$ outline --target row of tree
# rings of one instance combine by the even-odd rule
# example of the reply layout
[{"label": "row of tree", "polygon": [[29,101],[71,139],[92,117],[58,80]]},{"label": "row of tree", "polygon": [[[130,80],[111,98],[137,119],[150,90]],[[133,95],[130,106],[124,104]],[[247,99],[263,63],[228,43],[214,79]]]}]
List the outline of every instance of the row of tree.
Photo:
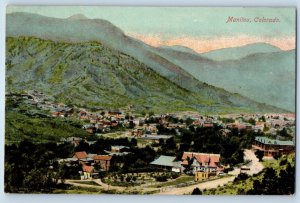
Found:
[{"label": "row of tree", "polygon": [[26,141],[22,141],[18,146],[16,145],[5,146],[5,192],[12,193],[21,193],[19,192],[29,193],[38,192],[49,193],[59,185],[59,181],[64,175],[66,171],[56,162],[56,158],[58,154],[65,156],[66,151],[63,149],[70,147],[66,145],[62,146],[56,146],[56,147],[52,144],[34,144],[30,142]]}]

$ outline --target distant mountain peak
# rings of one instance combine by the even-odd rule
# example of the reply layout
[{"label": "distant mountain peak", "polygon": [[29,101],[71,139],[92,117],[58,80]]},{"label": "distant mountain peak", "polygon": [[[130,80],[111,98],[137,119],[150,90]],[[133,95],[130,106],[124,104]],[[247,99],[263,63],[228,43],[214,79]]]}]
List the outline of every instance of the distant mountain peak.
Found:
[{"label": "distant mountain peak", "polygon": [[158,47],[164,49],[169,49],[177,51],[185,52],[195,54],[200,54],[191,48],[185,46],[179,45],[164,46],[166,45]]},{"label": "distant mountain peak", "polygon": [[273,45],[266,43],[263,42],[259,43],[254,43],[236,47],[231,47],[214,50],[200,54],[203,56],[216,61],[234,60],[238,60],[245,57],[253,54],[262,53],[270,53],[283,51],[281,49]]},{"label": "distant mountain peak", "polygon": [[67,18],[69,19],[80,20],[84,19],[88,19],[85,15],[81,14],[75,14]]}]

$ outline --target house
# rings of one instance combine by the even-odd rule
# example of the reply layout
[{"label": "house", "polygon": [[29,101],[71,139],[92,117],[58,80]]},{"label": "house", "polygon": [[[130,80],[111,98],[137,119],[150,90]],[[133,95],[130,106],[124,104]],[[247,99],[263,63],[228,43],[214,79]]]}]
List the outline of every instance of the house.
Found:
[{"label": "house", "polygon": [[82,167],[83,173],[81,177],[81,180],[92,179],[92,174],[94,170],[93,166],[83,165]]},{"label": "house", "polygon": [[81,151],[79,152],[75,152],[74,156],[73,157],[73,158],[77,158],[78,160],[85,159],[88,157],[87,153],[85,151]]},{"label": "house", "polygon": [[109,170],[111,166],[111,162],[112,156],[108,155],[97,155],[93,156],[93,159],[95,164],[99,164],[102,170],[107,171]]},{"label": "house", "polygon": [[181,165],[184,167],[191,166],[193,174],[198,171],[204,172],[215,173],[215,174],[223,169],[220,164],[220,154],[199,153],[193,152],[184,152],[182,158],[182,160]]},{"label": "house", "polygon": [[196,119],[193,121],[193,125],[198,126],[203,126],[204,122],[204,121],[200,119]]},{"label": "house", "polygon": [[108,114],[110,116],[117,116],[122,115],[122,112],[118,110],[111,110],[113,111],[109,111]]},{"label": "house", "polygon": [[263,130],[265,126],[265,122],[256,122],[254,127],[253,128],[254,130],[258,130],[263,131]]},{"label": "house", "polygon": [[294,150],[294,142],[292,141],[286,141],[271,139],[266,137],[258,136],[259,137],[255,137],[255,139],[253,143],[252,148],[254,151],[259,150],[263,151],[265,157],[272,157],[275,155],[280,155],[287,154]]},{"label": "house", "polygon": [[167,156],[161,155],[160,157],[150,163],[152,165],[156,166],[161,169],[164,170],[168,170],[174,172],[180,173],[182,168],[180,163],[182,162],[178,161],[175,161],[176,157],[174,156]]},{"label": "house", "polygon": [[201,182],[209,179],[210,175],[210,174],[209,172],[197,171],[195,173],[195,180],[194,178],[195,182]]},{"label": "house", "polygon": [[62,112],[60,112],[55,111],[51,113],[52,117],[59,117],[60,115],[64,115],[60,113]]},{"label": "house", "polygon": [[90,163],[93,162],[93,158],[91,158],[91,155],[86,153],[85,151],[81,151],[79,152],[75,152],[74,156],[72,157],[75,158],[82,164],[86,163]]},{"label": "house", "polygon": [[95,133],[96,132],[96,128],[97,127],[91,126],[87,128],[86,127],[86,131],[91,134]]},{"label": "house", "polygon": [[210,128],[214,126],[214,124],[210,122],[204,122],[203,127]]},{"label": "house", "polygon": [[80,170],[79,174],[80,173],[81,180],[90,180],[94,178],[98,178],[98,174],[95,170],[93,166],[87,165],[83,164],[85,165],[82,165],[82,173]]},{"label": "house", "polygon": [[143,128],[146,135],[147,134],[156,134],[157,133],[157,129],[156,124],[144,124]]},{"label": "house", "polygon": [[141,137],[144,133],[144,129],[140,128],[136,129],[135,129],[131,131],[131,135],[135,137]]}]

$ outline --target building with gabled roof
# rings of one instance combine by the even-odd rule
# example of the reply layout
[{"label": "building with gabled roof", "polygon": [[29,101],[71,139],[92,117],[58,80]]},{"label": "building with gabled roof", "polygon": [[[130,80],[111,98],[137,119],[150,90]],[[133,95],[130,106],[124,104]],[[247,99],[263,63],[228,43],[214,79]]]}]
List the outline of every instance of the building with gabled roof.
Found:
[{"label": "building with gabled roof", "polygon": [[287,154],[294,150],[295,146],[293,141],[286,141],[275,139],[271,139],[267,137],[260,136],[256,136],[252,146],[253,151],[254,150],[260,150],[264,152],[264,156],[267,157],[272,157],[275,155],[280,155]]},{"label": "building with gabled roof", "polygon": [[111,162],[112,156],[108,155],[97,155],[93,156],[93,159],[95,164],[99,164],[102,170],[107,171],[109,170],[111,166]]},{"label": "building with gabled roof", "polygon": [[157,166],[162,169],[167,170],[171,170],[173,172],[181,172],[181,162],[179,161],[175,161],[176,157],[174,156],[168,156],[162,155],[155,160],[150,163],[152,165]]},{"label": "building with gabled roof", "polygon": [[85,159],[88,157],[87,153],[85,151],[81,151],[79,152],[75,152],[74,156],[72,157],[79,159],[77,160]]},{"label": "building with gabled roof", "polygon": [[201,153],[193,152],[184,152],[182,158],[182,160],[181,165],[184,167],[191,166],[193,173],[195,173],[196,171],[211,172],[217,173],[215,172],[220,171],[223,169],[220,164],[220,154]]},{"label": "building with gabled roof", "polygon": [[99,175],[93,166],[88,165],[84,164],[82,166],[82,171],[78,172],[80,173],[81,180],[85,180],[89,179],[98,178],[99,176]]}]

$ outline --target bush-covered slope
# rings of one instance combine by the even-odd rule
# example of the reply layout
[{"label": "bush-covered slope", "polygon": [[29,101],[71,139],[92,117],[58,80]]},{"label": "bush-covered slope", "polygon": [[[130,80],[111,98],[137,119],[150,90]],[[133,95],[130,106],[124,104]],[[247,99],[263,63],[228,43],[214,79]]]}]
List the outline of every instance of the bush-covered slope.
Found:
[{"label": "bush-covered slope", "polygon": [[26,90],[38,90],[52,96],[58,101],[85,107],[102,107],[115,108],[124,107],[130,104],[135,105],[137,110],[151,109],[157,112],[162,112],[188,110],[197,110],[201,112],[212,113],[241,112],[269,112],[280,111],[282,110],[258,103],[236,94],[232,94],[221,89],[216,88],[200,82],[196,82],[200,92],[196,93],[188,90],[160,75],[141,62],[130,56],[115,50],[98,42],[87,42],[77,43],[55,42],[32,37],[25,37],[11,38],[7,38],[6,55],[6,92],[12,92]]}]

